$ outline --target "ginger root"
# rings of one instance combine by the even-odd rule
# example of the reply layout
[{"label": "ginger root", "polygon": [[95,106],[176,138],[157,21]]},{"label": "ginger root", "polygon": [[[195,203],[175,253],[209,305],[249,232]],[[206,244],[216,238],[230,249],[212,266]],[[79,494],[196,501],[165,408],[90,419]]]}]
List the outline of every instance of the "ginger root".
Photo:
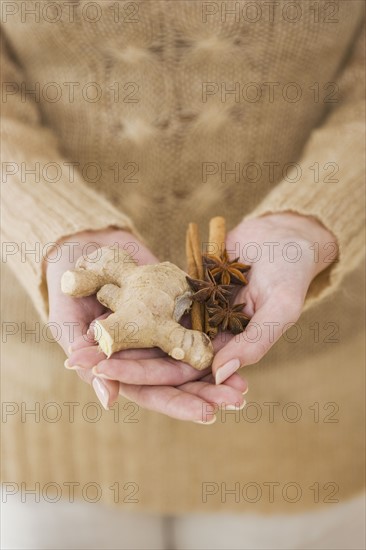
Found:
[{"label": "ginger root", "polygon": [[113,312],[108,318],[95,322],[95,337],[102,351],[109,357],[115,352],[125,349],[158,347],[175,359],[183,361],[200,371],[211,365],[213,357],[213,348],[209,338],[202,331],[185,329],[179,322],[184,313],[190,308],[192,292],[186,280],[186,273],[170,262],[150,265],[138,266],[129,254],[118,248],[104,247],[77,261],[75,269],[64,273],[61,282],[62,291],[70,296],[83,297],[97,293],[97,300]]}]

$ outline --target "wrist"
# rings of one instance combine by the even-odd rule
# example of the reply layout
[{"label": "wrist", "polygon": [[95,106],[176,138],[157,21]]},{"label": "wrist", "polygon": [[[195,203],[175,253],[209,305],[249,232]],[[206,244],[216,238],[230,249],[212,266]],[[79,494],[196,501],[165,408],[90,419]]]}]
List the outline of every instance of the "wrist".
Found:
[{"label": "wrist", "polygon": [[336,243],[337,240],[333,233],[320,222],[316,217],[309,215],[304,215],[290,211],[285,211],[277,213],[264,215],[261,219],[266,221],[274,227],[281,227],[294,235],[309,241],[310,242],[318,242],[319,244]]},{"label": "wrist", "polygon": [[106,227],[108,228],[93,230],[88,230],[76,233],[70,236],[62,238],[58,242],[58,244],[63,244],[64,242],[71,241],[85,243],[93,242],[94,243],[101,243],[102,247],[106,241],[108,242],[114,238],[122,239],[126,237],[131,238],[131,233],[126,229],[121,229],[113,227]]},{"label": "wrist", "polygon": [[317,271],[321,271],[331,263],[337,260],[338,254],[338,241],[334,234],[315,217],[310,215],[304,215],[289,211],[280,212],[280,213],[264,215],[261,219],[267,218],[267,222],[272,226],[272,231],[280,226],[285,233],[287,238],[294,238],[297,242],[301,241],[305,243],[305,247],[308,248],[307,242],[312,250],[315,246],[318,252],[317,261]]},{"label": "wrist", "polygon": [[99,230],[88,230],[76,233],[59,239],[51,249],[49,250],[45,259],[46,263],[51,263],[54,259],[60,255],[60,250],[70,250],[71,247],[76,258],[85,252],[85,247],[89,245],[94,245],[94,249],[97,247],[110,246],[118,243],[123,244],[132,240],[136,241],[133,235],[128,230],[124,230],[112,227]]}]

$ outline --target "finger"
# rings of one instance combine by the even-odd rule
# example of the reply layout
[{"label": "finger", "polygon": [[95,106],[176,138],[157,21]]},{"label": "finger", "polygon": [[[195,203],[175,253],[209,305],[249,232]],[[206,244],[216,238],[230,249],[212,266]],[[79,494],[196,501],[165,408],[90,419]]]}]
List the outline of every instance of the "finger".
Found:
[{"label": "finger", "polygon": [[[239,391],[244,395],[248,392],[249,387],[248,386],[248,382],[237,373],[232,374],[234,375],[229,376],[222,384],[227,385]],[[215,384],[215,379],[212,372],[201,379],[202,381],[206,381]]]},{"label": "finger", "polygon": [[53,325],[57,327],[57,340],[67,354],[69,353],[68,349],[73,342],[83,336],[88,330],[90,321],[102,313],[103,307],[96,300],[94,296],[80,299],[74,298],[67,296],[55,297],[51,290],[49,293],[50,307],[49,322]]},{"label": "finger", "polygon": [[74,341],[69,345],[68,349],[68,353],[71,355],[74,351],[88,347],[95,346],[96,344],[94,337],[92,337],[87,333],[80,335],[74,339]]},{"label": "finger", "polygon": [[290,296],[281,296],[273,294],[255,313],[244,332],[234,337],[221,349],[217,353],[214,358],[212,369],[217,384],[220,384],[241,367],[257,363],[268,351],[290,325],[296,322],[301,312],[302,305],[300,300],[290,299]]},{"label": "finger", "polygon": [[95,325],[96,321],[102,320],[106,318],[110,315],[110,311],[104,313],[98,317],[94,320],[92,322],[86,332],[76,336],[74,340],[70,345],[68,350],[70,355],[74,351],[83,348],[93,346],[96,344],[95,335]]},{"label": "finger", "polygon": [[147,348],[124,350],[113,354],[113,358],[107,360],[106,356],[95,343],[93,346],[86,347],[75,350],[65,362],[65,367],[72,370],[81,369],[91,369],[103,360],[110,361],[114,361],[124,359],[128,360],[141,359],[146,359],[158,357],[165,357],[165,353],[156,348],[145,349]]},{"label": "finger", "polygon": [[98,346],[94,344],[94,345],[78,349],[72,352],[68,359],[65,361],[64,366],[68,369],[73,370],[77,370],[90,369],[101,361],[101,360],[106,359],[106,355],[102,352]]},{"label": "finger", "polygon": [[120,394],[136,403],[140,406],[153,411],[161,413],[180,420],[193,421],[198,423],[211,424],[215,422],[216,418],[214,409],[211,404],[196,396],[171,386],[144,386],[138,385],[120,384]]},{"label": "finger", "polygon": [[172,359],[167,356],[154,358],[151,353],[150,357],[144,358],[136,353],[134,358],[131,353],[130,360],[126,357],[119,359],[112,358],[100,361],[93,370],[94,374],[103,378],[117,380],[125,384],[148,385],[165,385],[176,386],[191,380],[197,380],[209,372],[210,368],[200,371],[185,363]]},{"label": "finger", "polygon": [[115,403],[118,398],[119,394],[119,383],[114,381],[101,380],[93,375],[90,370],[80,369],[76,371],[79,377],[84,381],[91,384],[99,400],[103,407],[107,410]]},{"label": "finger", "polygon": [[245,400],[243,396],[242,392],[228,385],[223,384],[219,386],[209,382],[200,381],[186,383],[177,387],[180,389],[198,397],[216,407],[224,407],[230,410],[243,408],[245,404]]}]

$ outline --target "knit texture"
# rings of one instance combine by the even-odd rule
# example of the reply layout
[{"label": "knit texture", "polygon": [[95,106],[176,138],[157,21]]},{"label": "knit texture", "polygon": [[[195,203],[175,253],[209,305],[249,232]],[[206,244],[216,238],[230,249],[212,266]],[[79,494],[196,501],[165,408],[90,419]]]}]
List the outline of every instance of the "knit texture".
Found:
[{"label": "knit texture", "polygon": [[[239,16],[223,12],[225,2],[212,3],[219,13],[209,14],[206,1],[149,1],[129,2],[98,1],[99,12],[83,11],[88,2],[75,2],[75,21],[61,1],[42,12],[42,2],[23,2],[18,11],[3,20],[2,53],[3,94],[2,113],[2,220],[6,262],[26,290],[44,321],[47,317],[47,291],[42,260],[49,243],[84,230],[111,226],[126,228],[140,236],[160,260],[169,260],[184,268],[184,236],[188,222],[197,221],[204,231],[213,215],[224,215],[231,230],[244,218],[288,210],[315,217],[335,234],[339,245],[339,259],[313,281],[308,294],[304,321],[310,326],[340,319],[356,343],[330,355],[325,344],[316,347],[316,362],[309,357],[309,344],[305,337],[295,349],[287,342],[280,342],[259,367],[246,372],[258,392],[253,401],[297,401],[308,407],[305,387],[313,402],[352,403],[332,437],[327,425],[278,423],[218,425],[206,430],[141,411],[138,425],[119,425],[110,420],[87,426],[65,422],[41,427],[21,422],[8,425],[12,440],[6,455],[5,480],[99,480],[106,487],[116,479],[137,480],[144,491],[137,507],[169,513],[217,509],[240,511],[251,506],[211,499],[203,507],[200,489],[202,481],[271,481],[262,475],[266,471],[273,481],[300,480],[304,487],[316,482],[337,481],[343,498],[360,489],[361,422],[356,421],[361,405],[356,376],[361,341],[351,332],[362,326],[355,290],[363,253],[364,71],[363,2],[339,1],[336,15],[314,12],[307,3],[301,4],[301,16],[291,24],[284,0],[274,3],[273,11],[260,2],[262,16],[256,22],[251,2],[238,2]],[[62,352],[48,342],[22,348],[17,339],[5,368],[7,400],[88,402],[92,390],[66,373],[57,374],[48,366],[62,362]],[[38,317],[5,268],[11,300],[7,307],[5,319],[20,322]],[[352,348],[355,354],[345,385],[342,368]],[[18,368],[27,359],[32,376],[24,379]],[[315,504],[309,491],[295,510]],[[255,510],[274,511],[262,499]],[[297,369],[299,378],[288,376],[288,368]],[[24,7],[36,9],[36,15],[24,14]],[[275,509],[292,507],[282,500]]]}]

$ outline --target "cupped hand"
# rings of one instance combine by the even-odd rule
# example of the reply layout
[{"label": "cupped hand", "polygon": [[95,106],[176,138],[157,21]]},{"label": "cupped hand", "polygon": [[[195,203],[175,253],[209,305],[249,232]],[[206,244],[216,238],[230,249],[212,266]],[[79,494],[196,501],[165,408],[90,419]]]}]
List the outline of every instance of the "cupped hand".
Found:
[{"label": "cupped hand", "polygon": [[[68,356],[72,353],[73,346],[88,346],[100,360],[106,357],[100,353],[94,341],[88,337],[88,330],[92,322],[101,316],[108,314],[106,308],[99,303],[95,296],[80,298],[73,298],[64,294],[61,290],[61,278],[64,272],[75,267],[76,260],[82,255],[86,256],[102,246],[118,246],[126,250],[134,259],[143,264],[158,262],[153,254],[145,247],[129,232],[110,228],[105,230],[80,232],[62,240],[48,253],[46,264],[46,272],[49,302],[49,322],[55,338]],[[103,384],[90,373],[76,367],[77,374],[84,380],[92,384],[103,405],[111,404],[118,398],[119,382],[107,382]],[[69,367],[67,360],[64,366]],[[80,357],[83,359],[83,352]]]},{"label": "cupped hand", "polygon": [[215,386],[213,377],[209,373],[209,369],[199,372],[187,364],[174,360],[158,349],[138,349],[124,350],[114,354],[108,359],[99,349],[93,337],[93,323],[96,319],[106,317],[110,312],[98,302],[95,296],[83,298],[73,298],[62,293],[60,285],[62,274],[67,270],[73,268],[79,256],[90,254],[96,247],[117,245],[130,252],[140,265],[157,262],[156,257],[131,234],[124,231],[108,229],[104,231],[80,233],[62,241],[48,256],[47,267],[47,279],[49,295],[50,323],[57,328],[54,333],[59,343],[69,357],[65,363],[66,368],[76,371],[80,378],[91,384],[104,407],[108,408],[116,401],[119,393],[131,399],[143,407],[160,412],[179,419],[212,423],[215,419],[215,410],[222,405],[229,407],[243,407],[247,383],[238,375],[233,375],[220,387]]},{"label": "cupped hand", "polygon": [[217,346],[221,348],[214,357],[212,369],[217,384],[221,383],[229,377],[241,367],[257,363],[288,328],[297,321],[301,313],[306,295],[311,282],[321,272],[337,259],[337,243],[333,234],[314,218],[287,212],[242,221],[228,236],[226,245],[231,258],[239,256],[244,263],[252,265],[248,274],[249,284],[238,293],[237,302],[246,304],[243,310],[251,319],[243,334],[228,338],[219,335]]}]

